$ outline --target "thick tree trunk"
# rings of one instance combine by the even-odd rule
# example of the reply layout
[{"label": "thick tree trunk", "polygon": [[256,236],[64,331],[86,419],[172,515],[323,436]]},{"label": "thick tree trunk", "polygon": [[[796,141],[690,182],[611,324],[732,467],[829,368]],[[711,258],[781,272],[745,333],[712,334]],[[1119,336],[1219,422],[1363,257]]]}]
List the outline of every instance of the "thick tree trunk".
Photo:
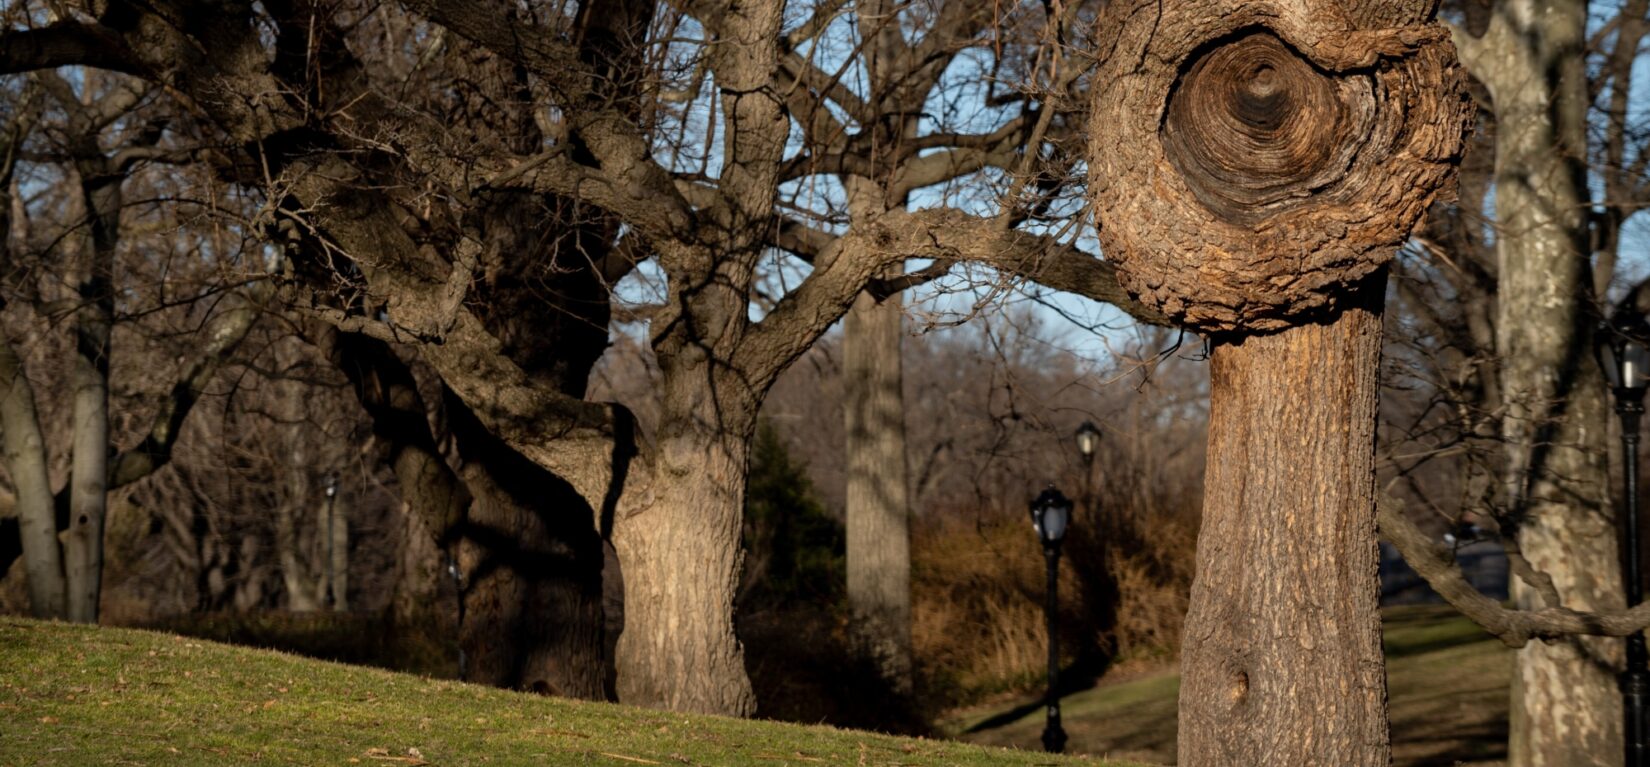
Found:
[{"label": "thick tree trunk", "polygon": [[468,661],[467,679],[480,683],[586,699],[605,699],[603,651],[602,572],[603,548],[589,508],[570,485],[519,455],[485,431],[456,397],[448,397],[448,413],[464,462],[459,474],[475,500],[459,530],[457,561],[464,580],[460,644]]},{"label": "thick tree trunk", "polygon": [[1184,634],[1178,763],[1192,767],[1384,766],[1390,762],[1378,592],[1373,463],[1383,281],[1374,280],[1359,303],[1332,321],[1219,343],[1211,360],[1211,407],[1205,501],[1196,572]]},{"label": "thick tree trunk", "polygon": [[3,434],[6,467],[16,492],[20,536],[32,615],[43,618],[67,618],[66,581],[58,535],[54,501],[49,482],[46,445],[36,409],[33,387],[9,341],[0,338],[0,430]]},{"label": "thick tree trunk", "polygon": [[625,629],[618,642],[618,695],[622,702],[681,711],[747,716],[755,712],[755,699],[744,665],[743,649],[734,632],[732,617],[741,559],[740,534],[748,455],[748,432],[730,428],[719,431],[679,431],[660,440],[647,505],[620,515],[614,541],[623,568],[625,595]]},{"label": "thick tree trunk", "polygon": [[847,460],[846,519],[847,592],[859,638],[895,691],[909,694],[912,685],[910,567],[907,474],[901,355],[903,307],[897,294],[878,303],[863,293],[847,316],[844,328],[843,370]]}]

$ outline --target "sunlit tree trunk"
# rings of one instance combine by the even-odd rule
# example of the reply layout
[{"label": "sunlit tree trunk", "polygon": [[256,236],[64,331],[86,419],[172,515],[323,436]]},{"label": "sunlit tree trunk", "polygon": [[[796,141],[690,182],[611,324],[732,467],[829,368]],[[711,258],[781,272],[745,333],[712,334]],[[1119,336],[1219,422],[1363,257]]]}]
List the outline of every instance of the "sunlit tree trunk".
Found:
[{"label": "sunlit tree trunk", "polygon": [[847,592],[859,638],[895,691],[909,693],[912,685],[910,566],[907,469],[901,362],[903,307],[897,294],[878,302],[869,295],[861,295],[845,320],[843,348],[844,403],[847,465],[846,510]]},{"label": "sunlit tree trunk", "polygon": [[[1585,610],[1616,609],[1624,604],[1614,521],[1608,500],[1608,410],[1600,374],[1591,355],[1593,317],[1586,209],[1587,89],[1585,63],[1587,5],[1579,0],[1504,0],[1495,4],[1491,22],[1481,38],[1456,32],[1464,63],[1494,97],[1496,242],[1499,267],[1496,342],[1506,409],[1502,431],[1508,453],[1503,496],[1512,533],[1529,565],[1552,579],[1545,586],[1514,574],[1511,595],[1521,609],[1563,606]],[[1552,642],[1532,642],[1518,652],[1513,688],[1510,764],[1521,767],[1619,764],[1622,752],[1620,695],[1613,676],[1621,655],[1620,640],[1574,637]]]},{"label": "sunlit tree trunk", "polygon": [[1369,286],[1362,306],[1332,321],[1217,344],[1211,359],[1211,408],[1205,497],[1194,581],[1183,638],[1179,741],[1181,765],[1334,765],[1375,767],[1388,764],[1386,693],[1378,611],[1379,590],[1374,497],[1374,446],[1381,334],[1381,284]]},{"label": "sunlit tree trunk", "polygon": [[21,542],[32,615],[44,618],[66,618],[66,584],[61,549],[58,538],[55,508],[49,479],[45,438],[40,426],[32,385],[26,376],[23,365],[9,341],[0,340],[0,429],[3,433],[6,468],[16,493]]},{"label": "sunlit tree trunk", "polygon": [[1380,0],[1349,4],[1296,0],[1110,4],[1097,27],[1107,57],[1096,72],[1090,142],[1090,183],[1105,251],[1125,287],[1173,317],[1207,334],[1213,348],[1206,482],[1196,572],[1183,636],[1179,763],[1191,767],[1378,766],[1390,763],[1375,540],[1374,451],[1386,265],[1456,171],[1473,112],[1444,31],[1429,24],[1436,6],[1424,0]]},{"label": "sunlit tree trunk", "polygon": [[85,265],[75,279],[80,306],[75,314],[75,353],[70,367],[72,476],[69,525],[65,540],[65,567],[68,585],[68,614],[71,621],[93,623],[97,622],[101,589],[110,456],[109,389],[108,385],[110,342],[115,304],[113,282],[122,198],[120,185],[124,177],[107,167],[110,163],[99,154],[77,163],[84,208],[90,221],[91,241]]}]

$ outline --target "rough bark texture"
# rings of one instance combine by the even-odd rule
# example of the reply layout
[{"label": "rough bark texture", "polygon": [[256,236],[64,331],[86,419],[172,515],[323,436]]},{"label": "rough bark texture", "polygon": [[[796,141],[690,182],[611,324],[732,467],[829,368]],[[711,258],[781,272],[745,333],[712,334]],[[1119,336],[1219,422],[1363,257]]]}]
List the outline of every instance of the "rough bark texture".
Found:
[{"label": "rough bark texture", "polygon": [[1387,765],[1389,760],[1384,670],[1379,619],[1373,461],[1378,385],[1373,374],[1380,356],[1382,284],[1367,286],[1364,307],[1349,309],[1332,323],[1308,325],[1217,344],[1212,358],[1208,469],[1197,568],[1184,634],[1178,763],[1186,765]]},{"label": "rough bark texture", "polygon": [[[1592,358],[1586,172],[1588,94],[1584,64],[1587,17],[1585,2],[1499,1],[1485,34],[1476,38],[1457,32],[1464,65],[1490,90],[1495,106],[1495,186],[1498,308],[1496,339],[1506,411],[1502,431],[1508,449],[1504,498],[1518,545],[1530,565],[1552,580],[1515,578],[1511,593],[1518,608],[1532,610],[1558,606],[1587,611],[1619,609],[1624,605],[1614,520],[1609,503],[1607,406],[1602,378]],[[1567,637],[1557,641],[1529,643],[1519,650],[1514,678],[1509,763],[1518,767],[1619,764],[1622,755],[1621,702],[1613,674],[1621,661],[1620,641],[1590,637]]]},{"label": "rough bark texture", "polygon": [[669,437],[658,446],[656,493],[643,513],[622,518],[614,543],[623,566],[625,629],[618,640],[618,695],[621,699],[679,711],[748,715],[755,712],[755,697],[744,667],[744,651],[734,632],[732,616],[742,554],[740,546],[741,518],[750,439],[737,432],[713,437],[696,434]]},{"label": "rough bark texture", "polygon": [[903,306],[897,294],[877,303],[871,295],[862,295],[845,319],[843,345],[844,404],[847,465],[846,506],[846,570],[847,592],[860,640],[896,693],[910,693],[912,684],[909,510],[901,361]]},{"label": "rough bark texture", "polygon": [[1101,241],[1126,290],[1183,324],[1205,331],[1272,330],[1334,311],[1341,297],[1390,258],[1453,173],[1472,112],[1445,31],[1428,23],[1433,6],[1416,0],[1341,5],[1297,0],[1165,3],[1131,0],[1108,7],[1097,28],[1104,59],[1097,74],[1090,144],[1092,197],[1102,220]]}]

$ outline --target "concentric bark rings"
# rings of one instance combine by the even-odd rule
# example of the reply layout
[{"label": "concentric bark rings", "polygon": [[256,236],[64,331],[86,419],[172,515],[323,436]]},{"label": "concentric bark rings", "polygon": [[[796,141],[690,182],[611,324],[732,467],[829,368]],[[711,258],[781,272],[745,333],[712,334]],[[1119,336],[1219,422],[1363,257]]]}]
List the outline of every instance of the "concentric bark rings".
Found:
[{"label": "concentric bark rings", "polygon": [[1171,93],[1161,135],[1166,155],[1197,199],[1219,217],[1237,223],[1251,224],[1341,179],[1367,134],[1375,109],[1371,78],[1366,75],[1332,77],[1286,47],[1274,34],[1256,30],[1213,47],[1194,60]]},{"label": "concentric bark rings", "polygon": [[1193,328],[1210,332],[1278,329],[1336,309],[1336,296],[1384,265],[1453,175],[1473,113],[1452,47],[1440,28],[1424,25],[1431,7],[1417,2],[1406,27],[1358,30],[1338,5],[1318,8],[1298,2],[1244,2],[1124,0],[1109,5],[1099,24],[1102,59],[1096,81],[1090,144],[1090,186],[1106,258],[1116,264],[1125,289]]}]

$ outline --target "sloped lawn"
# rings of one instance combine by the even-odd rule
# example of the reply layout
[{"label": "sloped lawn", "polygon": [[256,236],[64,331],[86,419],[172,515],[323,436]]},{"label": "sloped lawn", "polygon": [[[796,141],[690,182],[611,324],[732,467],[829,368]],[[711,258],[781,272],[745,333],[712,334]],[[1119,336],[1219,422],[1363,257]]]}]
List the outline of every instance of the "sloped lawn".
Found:
[{"label": "sloped lawn", "polygon": [[0,765],[254,765],[259,764],[368,765],[768,765],[1059,765],[1085,762],[961,743],[900,738],[853,731],[683,714],[547,698],[149,632],[0,618]]}]

